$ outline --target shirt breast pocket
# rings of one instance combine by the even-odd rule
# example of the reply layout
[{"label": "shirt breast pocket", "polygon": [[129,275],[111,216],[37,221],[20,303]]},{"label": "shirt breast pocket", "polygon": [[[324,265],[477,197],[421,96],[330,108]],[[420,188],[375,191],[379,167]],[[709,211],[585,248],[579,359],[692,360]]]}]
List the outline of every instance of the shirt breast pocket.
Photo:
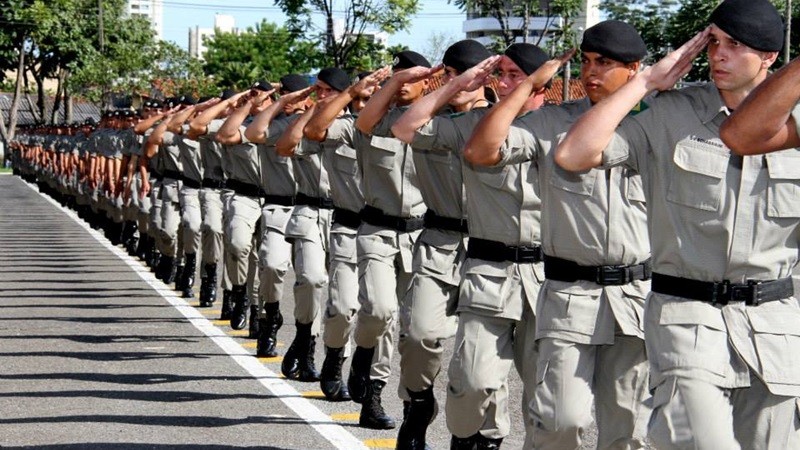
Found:
[{"label": "shirt breast pocket", "polygon": [[478,180],[482,183],[495,189],[501,190],[505,187],[508,174],[509,166],[497,166],[493,167],[475,167],[474,173]]},{"label": "shirt breast pocket", "polygon": [[553,174],[550,179],[550,184],[558,189],[583,196],[592,196],[598,171],[594,169],[581,173],[577,173],[564,170],[559,165],[554,165],[554,169]]},{"label": "shirt breast pocket", "polygon": [[626,198],[630,201],[645,203],[646,199],[644,191],[643,182],[641,175],[630,169],[626,169],[624,173],[626,182]]},{"label": "shirt breast pocket", "polygon": [[800,169],[800,153],[796,150],[787,150],[766,155],[769,178],[768,185],[767,216],[779,218],[800,217]]},{"label": "shirt breast pocket", "polygon": [[674,165],[667,196],[667,201],[701,210],[710,211],[717,211],[719,208],[722,190],[722,181],[726,173],[730,156],[729,152],[724,148],[687,139],[679,142],[676,146],[673,158]]},{"label": "shirt breast pocket", "polygon": [[337,170],[349,175],[354,175],[358,172],[358,168],[356,150],[345,146],[341,146],[335,149],[334,164]]},{"label": "shirt breast pocket", "polygon": [[377,136],[372,136],[371,143],[374,161],[377,166],[386,169],[390,170],[394,168],[395,159],[398,148],[398,141],[393,138]]}]

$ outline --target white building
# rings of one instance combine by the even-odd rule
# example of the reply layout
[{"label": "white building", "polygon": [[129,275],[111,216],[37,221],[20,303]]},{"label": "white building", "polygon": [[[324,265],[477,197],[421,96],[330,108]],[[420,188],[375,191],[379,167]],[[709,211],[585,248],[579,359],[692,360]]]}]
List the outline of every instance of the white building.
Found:
[{"label": "white building", "polygon": [[[369,42],[373,42],[380,45],[388,46],[389,34],[382,31],[366,30],[361,33],[362,38]],[[345,21],[342,19],[334,19],[333,23],[334,37],[337,41],[341,40],[345,32]]]},{"label": "white building", "polygon": [[[482,15],[479,11],[468,10],[466,19],[462,25],[467,38],[476,40],[488,46],[494,42],[494,38],[502,35],[501,26],[497,19]],[[563,26],[563,19],[559,17],[553,17],[531,16],[528,22],[528,37],[527,42],[537,44],[541,35],[545,36],[541,43],[543,46],[547,39],[547,35]],[[579,32],[599,22],[600,20],[599,0],[584,0],[584,6],[580,15],[575,18],[575,29]],[[515,34],[517,42],[523,42],[524,17],[509,17],[508,26]],[[542,0],[541,3],[545,4],[548,0]]]},{"label": "white building", "polygon": [[127,5],[127,13],[131,16],[141,16],[145,17],[149,20],[156,35],[156,38],[160,40],[163,38],[163,0],[128,0]]},{"label": "white building", "polygon": [[213,28],[201,28],[198,26],[189,29],[189,33],[188,50],[191,56],[196,58],[203,59],[203,56],[207,49],[204,43],[204,39],[208,38],[213,36],[217,30],[224,33],[235,33],[239,31],[235,27],[235,19],[232,15],[215,14],[214,24]]}]

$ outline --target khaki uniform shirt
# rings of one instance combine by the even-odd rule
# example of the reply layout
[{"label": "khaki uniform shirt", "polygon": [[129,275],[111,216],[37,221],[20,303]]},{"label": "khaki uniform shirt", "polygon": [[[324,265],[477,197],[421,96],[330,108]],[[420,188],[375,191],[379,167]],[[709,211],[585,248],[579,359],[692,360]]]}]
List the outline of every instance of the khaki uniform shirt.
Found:
[{"label": "khaki uniform shirt", "polygon": [[181,140],[181,136],[168,131],[163,133],[162,142],[158,153],[161,154],[161,161],[165,170],[180,172],[183,170],[180,158],[180,151],[179,144]]},{"label": "khaki uniform shirt", "polygon": [[215,137],[224,122],[224,119],[213,119],[207,126],[207,134],[197,137],[200,144],[200,153],[203,169],[203,176],[217,181],[221,181],[225,180],[225,175],[223,153],[223,145],[215,141]]},{"label": "khaki uniform shirt", "polygon": [[265,143],[258,146],[262,170],[262,177],[265,183],[264,188],[269,195],[294,196],[297,191],[297,184],[295,179],[294,162],[291,157],[282,156],[278,154],[275,148],[275,144],[294,119],[294,116],[282,116],[270,123]]},{"label": "khaki uniform shirt", "polygon": [[[719,138],[719,128],[728,113],[715,86],[707,85],[662,93],[651,102],[647,111],[623,121],[603,155],[606,166],[624,164],[642,173],[648,205],[648,218],[654,272],[703,281],[729,281],[742,284],[748,280],[772,280],[791,276],[798,259],[800,231],[800,205],[796,194],[800,186],[800,151],[793,149],[764,155],[740,157],[732,154]],[[749,366],[764,381],[771,392],[780,395],[800,396],[800,360],[797,349],[800,342],[800,307],[795,297],[754,306],[734,302],[724,306],[654,293],[648,301],[648,353],[651,361],[653,386],[670,374],[705,380],[724,388],[749,386]]]},{"label": "khaki uniform shirt", "polygon": [[244,135],[245,129],[251,120],[249,117],[240,128],[240,134],[242,139],[242,143],[226,146],[226,153],[228,157],[228,162],[227,166],[230,171],[230,178],[245,183],[258,186],[262,186],[263,179],[262,178],[258,147],[257,145],[248,141]]},{"label": "khaki uniform shirt", "polygon": [[364,198],[362,188],[362,172],[358,162],[357,152],[354,147],[355,129],[354,125],[355,115],[345,115],[334,120],[328,130],[326,141],[317,149],[321,149],[328,153],[333,153],[324,161],[329,161],[329,178],[331,186],[331,195],[335,206],[355,212],[359,212],[364,207]]},{"label": "khaki uniform shirt", "polygon": [[[185,134],[179,136],[178,145],[180,153],[180,158],[184,176],[201,183],[203,176],[203,170],[200,152],[200,145],[199,141],[189,139]],[[188,132],[188,126],[184,124],[184,133]]]},{"label": "khaki uniform shirt", "polygon": [[[529,113],[515,120],[501,149],[501,165],[534,159],[539,168],[539,180],[542,199],[542,245],[546,255],[570,260],[584,266],[641,264],[650,257],[645,200],[641,177],[631,168],[593,169],[583,173],[573,173],[564,170],[555,163],[554,150],[569,128],[592,104],[586,99],[557,106],[547,106]],[[573,342],[598,345],[613,343],[617,323],[623,334],[644,337],[642,317],[645,298],[650,290],[650,281],[638,281],[620,286],[603,286],[591,281],[568,282],[547,280],[548,297],[539,302],[537,338],[550,337],[565,339]]]},{"label": "khaki uniform shirt", "polygon": [[[524,162],[497,167],[480,167],[462,161],[462,175],[466,193],[466,215],[469,219],[469,237],[495,241],[514,246],[523,245],[538,245],[540,241],[540,214],[541,202],[538,192],[538,167],[530,162]],[[525,298],[534,311],[540,285],[544,278],[542,264],[518,264],[506,262],[495,262],[469,258],[465,262],[463,275],[465,280],[460,295],[458,311],[471,311],[486,315],[518,320],[522,317],[524,304],[520,299]],[[477,109],[466,113],[435,117],[417,131],[412,144],[416,148],[445,152],[459,152],[459,159],[464,145],[477,124],[489,109]]]}]

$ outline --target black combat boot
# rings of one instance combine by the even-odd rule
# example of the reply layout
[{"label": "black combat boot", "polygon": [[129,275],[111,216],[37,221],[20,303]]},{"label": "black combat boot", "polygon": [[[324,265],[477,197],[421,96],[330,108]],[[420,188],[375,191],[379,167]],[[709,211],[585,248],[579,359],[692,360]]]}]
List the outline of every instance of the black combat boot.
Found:
[{"label": "black combat boot", "polygon": [[185,253],[185,264],[180,283],[182,295],[183,298],[192,298],[194,295],[193,288],[195,280],[195,274],[197,267],[196,253]]},{"label": "black combat boot", "polygon": [[230,318],[230,325],[232,329],[237,330],[244,329],[247,324],[247,318],[248,300],[246,285],[234,285],[232,291],[231,298],[232,308]]},{"label": "black combat boot", "polygon": [[123,244],[127,251],[130,256],[135,256],[136,252],[137,244],[139,239],[137,236],[137,227],[136,222],[130,221],[126,221],[123,223],[122,240]]},{"label": "black combat boot", "polygon": [[312,324],[304,324],[296,323],[296,335],[292,343],[284,356],[281,367],[281,371],[286,378],[295,380],[313,382],[319,381],[319,374],[316,369],[314,360],[315,338],[311,334],[311,330]]},{"label": "black combat boot", "polygon": [[450,450],[475,450],[475,446],[476,444],[474,440],[474,435],[467,438],[460,438],[453,435],[451,439]]},{"label": "black combat boot", "polygon": [[158,279],[162,280],[166,285],[171,283],[170,277],[174,277],[174,257],[167,256],[165,255],[161,255],[158,261],[155,274]]},{"label": "black combat boot", "polygon": [[137,244],[135,251],[135,255],[142,261],[147,261],[147,257],[150,238],[146,233],[140,233],[140,237]]},{"label": "black combat boot", "polygon": [[277,343],[277,333],[283,322],[283,318],[280,312],[279,302],[273,303],[266,303],[265,306],[266,317],[260,320],[256,356],[261,357],[275,357],[279,354],[276,349]]},{"label": "black combat boot", "polygon": [[362,400],[366,395],[367,388],[370,381],[370,371],[374,354],[375,348],[366,348],[358,346],[354,353],[350,371],[347,382],[347,387],[353,401],[357,403],[362,403]]},{"label": "black combat boot", "polygon": [[220,320],[230,320],[231,315],[233,310],[233,304],[231,300],[232,292],[231,290],[223,290],[223,299],[221,309]]},{"label": "black combat boot", "polygon": [[320,375],[320,387],[327,400],[332,401],[346,401],[351,399],[349,392],[346,385],[343,381],[341,372],[342,366],[345,360],[344,353],[344,348],[338,348],[326,347],[326,355]]},{"label": "black combat boot", "polygon": [[200,292],[200,307],[208,307],[212,306],[216,299],[217,281],[217,264],[215,263],[204,264]]},{"label": "black combat boot", "polygon": [[257,339],[259,335],[260,326],[260,322],[258,316],[258,306],[251,304],[249,308],[250,312],[248,334],[248,339]]},{"label": "black combat boot", "polygon": [[399,430],[396,445],[396,450],[426,450],[426,432],[429,425],[433,419],[436,405],[432,386],[420,392],[407,390],[411,400],[407,404],[407,409],[404,408],[404,418]]},{"label": "black combat boot", "polygon": [[392,429],[396,427],[394,420],[386,414],[382,406],[381,399],[382,390],[385,386],[385,382],[378,380],[371,380],[367,385],[365,396],[362,401],[362,407],[359,419],[359,425],[366,428],[383,430],[388,429]]},{"label": "black combat boot", "polygon": [[476,450],[496,450],[500,449],[503,438],[498,438],[494,439],[486,437],[479,433],[475,435],[476,446]]},{"label": "black combat boot", "polygon": [[[175,290],[182,292],[184,288],[184,269],[187,267],[183,264],[177,264],[175,268],[175,274],[172,281],[169,283],[175,282]],[[180,259],[177,256],[176,259]]]}]

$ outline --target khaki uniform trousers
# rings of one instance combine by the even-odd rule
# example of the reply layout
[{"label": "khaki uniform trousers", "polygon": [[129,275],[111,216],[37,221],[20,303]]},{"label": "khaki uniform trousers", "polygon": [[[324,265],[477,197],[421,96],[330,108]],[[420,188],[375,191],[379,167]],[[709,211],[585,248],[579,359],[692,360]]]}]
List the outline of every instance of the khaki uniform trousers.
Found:
[{"label": "khaki uniform trousers", "polygon": [[305,205],[296,205],[286,228],[286,239],[293,244],[293,259],[296,278],[294,286],[294,293],[295,305],[294,314],[296,322],[302,324],[312,324],[311,330],[312,336],[318,336],[321,329],[321,322],[320,313],[324,296],[328,288],[327,253],[329,246],[329,236],[332,214],[332,210]]},{"label": "khaki uniform trousers", "polygon": [[181,189],[179,198],[180,202],[182,236],[185,254],[196,254],[200,248],[202,216],[200,204],[200,190],[188,187],[184,185]]},{"label": "khaki uniform trousers", "polygon": [[537,386],[531,408],[536,424],[534,447],[538,449],[580,449],[583,435],[592,422],[591,408],[593,399],[595,403],[598,431],[597,449],[637,449],[645,447],[645,439],[650,410],[644,403],[649,396],[647,388],[648,365],[643,338],[618,334],[613,345],[580,344],[559,338],[543,338],[538,341],[538,364]]},{"label": "khaki uniform trousers", "polygon": [[374,348],[385,334],[396,327],[399,300],[404,298],[411,285],[412,275],[412,260],[413,250],[420,231],[406,233],[362,223],[357,238],[358,271],[359,277],[359,302],[361,306],[359,310],[355,335],[355,341],[358,346],[366,348]]},{"label": "khaki uniform trousers", "polygon": [[448,370],[449,380],[445,412],[448,429],[457,437],[466,438],[478,433],[493,439],[506,437],[510,430],[507,377],[513,363],[522,380],[523,388],[522,409],[526,434],[526,449],[532,448],[534,424],[528,405],[533,398],[536,385],[536,369],[537,351],[535,341],[536,321],[534,311],[540,285],[544,278],[542,264],[493,263],[475,259],[466,259],[464,275],[459,295],[458,320],[454,351]]},{"label": "khaki uniform trousers", "polygon": [[167,178],[164,179],[160,190],[161,216],[161,223],[160,230],[162,237],[162,243],[163,247],[161,251],[165,256],[172,257],[178,256],[179,238],[179,229],[181,225],[180,202],[180,181]]},{"label": "khaki uniform trousers", "polygon": [[150,211],[149,209],[150,219],[148,229],[149,233],[154,240],[159,251],[162,251],[163,245],[163,241],[161,229],[161,208],[160,193],[162,184],[162,180],[151,180],[151,189],[149,194],[151,206]]},{"label": "khaki uniform trousers", "polygon": [[228,252],[226,256],[226,265],[232,285],[246,285],[251,304],[255,304],[258,298],[259,286],[258,276],[259,258],[259,235],[256,231],[261,214],[261,199],[235,194],[230,199],[230,212],[225,235],[227,242]]},{"label": "khaki uniform trousers", "polygon": [[420,392],[432,386],[442,367],[443,341],[455,335],[457,323],[454,313],[457,304],[462,264],[466,256],[465,241],[461,233],[443,231],[436,229],[426,229],[422,233],[414,254],[412,283],[403,300],[400,312],[400,331],[399,340],[400,366],[401,370],[399,391],[400,399],[410,400],[407,390]]},{"label": "khaki uniform trousers", "polygon": [[[338,224],[333,224],[330,231],[329,254],[329,274],[328,293],[323,320],[323,342],[326,347],[337,348],[344,348],[344,356],[349,357],[351,353],[350,337],[356,324],[357,314],[360,309],[357,252],[357,230]],[[387,332],[381,338],[377,344],[371,367],[370,378],[386,382],[391,372],[391,359],[394,346],[392,332]]]},{"label": "khaki uniform trousers", "polygon": [[[653,390],[653,412],[648,428],[650,440],[658,449],[744,449],[763,450],[800,448],[798,410],[798,398],[792,395],[796,390],[796,385],[776,382],[769,387],[762,377],[794,383],[791,373],[799,369],[793,362],[797,360],[797,299],[791,298],[749,307],[737,302],[722,307],[703,302],[652,293],[645,304],[645,332],[647,349],[651,367],[651,386]],[[771,390],[785,390],[786,395],[777,395]]]},{"label": "khaki uniform trousers", "polygon": [[142,181],[141,174],[136,173],[131,184],[131,204],[136,210],[136,219],[138,228],[141,236],[145,234],[149,234],[149,227],[150,223],[149,219],[150,215],[151,203],[150,196],[141,197]]},{"label": "khaki uniform trousers", "polygon": [[266,204],[260,211],[261,222],[260,235],[260,245],[258,249],[259,261],[258,277],[261,285],[258,300],[258,315],[261,319],[266,317],[264,304],[278,302],[282,299],[284,291],[284,279],[291,265],[292,253],[292,244],[286,240],[285,230],[292,214],[293,207],[270,204]]},{"label": "khaki uniform trousers", "polygon": [[223,252],[223,202],[220,189],[204,188],[199,193],[201,213],[201,237],[202,259],[202,264],[215,264],[222,260]]}]

